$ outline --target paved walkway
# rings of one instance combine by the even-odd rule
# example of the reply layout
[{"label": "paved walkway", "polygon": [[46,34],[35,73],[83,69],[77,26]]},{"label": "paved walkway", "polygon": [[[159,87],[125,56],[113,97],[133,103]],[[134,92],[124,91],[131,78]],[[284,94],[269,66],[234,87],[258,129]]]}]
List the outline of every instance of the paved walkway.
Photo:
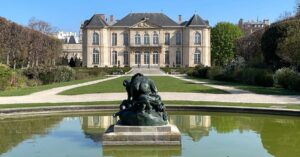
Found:
[{"label": "paved walkway", "polygon": [[[300,104],[300,96],[289,96],[267,95],[256,94],[249,92],[245,91],[226,86],[214,85],[207,84],[206,82],[191,80],[176,76],[172,76],[180,79],[196,83],[202,83],[209,86],[227,91],[235,94],[217,94],[195,93],[179,93],[163,92],[159,93],[163,100],[174,100],[197,101],[204,101],[227,102],[231,102],[254,103],[264,103],[283,104],[287,103],[292,104]],[[66,90],[78,87],[83,86],[89,85],[101,82],[114,79],[121,76],[115,76],[100,80],[83,83],[75,85],[68,86],[56,88],[51,89],[25,96],[0,97],[0,104],[28,103],[45,103],[80,102],[105,101],[120,101],[126,98],[126,93],[111,93],[89,94],[69,96],[57,95],[56,94]]]}]

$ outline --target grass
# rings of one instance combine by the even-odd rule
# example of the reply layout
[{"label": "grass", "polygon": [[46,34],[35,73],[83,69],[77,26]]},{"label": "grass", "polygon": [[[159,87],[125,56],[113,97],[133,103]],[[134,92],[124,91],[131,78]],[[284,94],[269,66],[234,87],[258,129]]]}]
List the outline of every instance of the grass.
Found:
[{"label": "grass", "polygon": [[300,92],[297,92],[292,90],[288,90],[283,88],[275,87],[266,87],[251,85],[244,84],[232,82],[217,81],[215,80],[203,79],[191,77],[188,77],[188,78],[200,81],[207,82],[210,84],[220,85],[229,86],[235,87],[235,88],[252,92],[258,94],[276,95],[300,95]]},{"label": "grass", "polygon": [[[204,85],[191,83],[167,76],[153,76],[149,78],[152,79],[155,83],[160,92],[186,92],[203,93],[207,93],[222,94],[226,93],[225,91],[205,86]],[[129,77],[121,77],[119,78],[103,82],[97,84],[80,87],[64,91],[58,94],[63,95],[77,95],[81,94],[100,93],[109,93],[126,92],[124,87],[122,86],[124,79],[129,79]]]},{"label": "grass", "polygon": [[[281,107],[289,109],[300,109],[300,104],[272,104],[252,103],[238,103],[220,102],[216,102],[196,101],[162,101],[167,105],[165,106],[172,105],[183,105],[181,106],[188,105],[196,105],[201,106],[205,105],[210,106],[233,106],[238,107],[236,106],[249,107],[270,108],[272,108],[275,106]],[[121,103],[121,101],[99,101],[95,102],[82,102],[62,103],[42,103],[22,104],[6,104],[0,105],[0,109],[4,109],[23,108],[42,107],[50,107],[69,106],[91,106],[96,105],[94,106],[103,105],[114,105],[119,106],[117,105]]]},{"label": "grass", "polygon": [[0,92],[0,97],[7,96],[19,96],[28,95],[36,92],[40,92],[41,91],[64,86],[77,84],[87,82],[96,80],[105,78],[103,77],[93,77],[93,78],[78,80],[71,81],[67,82],[55,83],[46,85],[42,85],[33,87],[29,87],[19,88],[11,89]]}]

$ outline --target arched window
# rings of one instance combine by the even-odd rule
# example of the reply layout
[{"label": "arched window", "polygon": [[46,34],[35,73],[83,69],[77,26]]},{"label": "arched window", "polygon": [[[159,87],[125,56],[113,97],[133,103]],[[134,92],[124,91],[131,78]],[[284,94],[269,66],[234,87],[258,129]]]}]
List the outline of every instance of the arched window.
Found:
[{"label": "arched window", "polygon": [[100,57],[99,52],[98,50],[94,49],[93,50],[93,64],[99,64]]},{"label": "arched window", "polygon": [[112,54],[112,65],[117,65],[117,51],[113,51]]},{"label": "arched window", "polygon": [[201,54],[200,50],[196,50],[194,54],[194,64],[201,64]]},{"label": "arched window", "polygon": [[150,62],[150,57],[149,53],[150,55],[149,51],[145,51],[144,54],[144,64],[149,64]]},{"label": "arched window", "polygon": [[153,44],[157,44],[155,45],[159,44],[159,37],[157,33],[155,32],[154,31],[153,40]]},{"label": "arched window", "polygon": [[140,45],[141,43],[141,39],[140,34],[137,33],[135,36],[135,43],[136,45]]},{"label": "arched window", "polygon": [[93,45],[99,45],[99,34],[95,32],[93,34]]},{"label": "arched window", "polygon": [[153,64],[158,64],[159,56],[158,52],[156,51],[154,51],[153,54]]},{"label": "arched window", "polygon": [[181,34],[182,33],[178,32],[176,34],[176,45],[181,45]]},{"label": "arched window", "polygon": [[129,61],[128,51],[125,51],[124,54],[123,58],[124,56],[124,63],[122,64],[127,65],[128,65]]},{"label": "arched window", "polygon": [[196,32],[195,35],[195,44],[200,45],[201,45],[201,34],[198,32]]},{"label": "arched window", "polygon": [[112,45],[117,45],[117,34],[116,33],[112,33]]},{"label": "arched window", "polygon": [[150,44],[150,38],[148,33],[145,33],[144,36],[144,44],[146,45]]}]

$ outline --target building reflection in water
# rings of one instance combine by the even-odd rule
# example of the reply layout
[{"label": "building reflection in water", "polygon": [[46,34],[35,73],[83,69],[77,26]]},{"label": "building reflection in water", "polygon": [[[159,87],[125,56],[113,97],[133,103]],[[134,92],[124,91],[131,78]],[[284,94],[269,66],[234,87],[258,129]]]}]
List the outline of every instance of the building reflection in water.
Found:
[{"label": "building reflection in water", "polygon": [[169,118],[170,123],[176,125],[183,134],[186,134],[191,137],[193,141],[199,141],[202,137],[210,135],[209,134],[210,129],[211,131],[211,116],[193,115],[170,115]]},{"label": "building reflection in water", "polygon": [[114,120],[112,116],[83,116],[85,117],[80,117],[80,123],[86,137],[91,139],[95,142],[102,142],[102,135],[110,125],[114,124]]}]

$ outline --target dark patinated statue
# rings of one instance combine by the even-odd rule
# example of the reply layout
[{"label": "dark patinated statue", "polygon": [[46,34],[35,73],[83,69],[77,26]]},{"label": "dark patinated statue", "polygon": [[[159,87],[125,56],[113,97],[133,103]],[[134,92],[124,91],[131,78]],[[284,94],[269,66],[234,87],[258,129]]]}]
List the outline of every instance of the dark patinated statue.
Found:
[{"label": "dark patinated statue", "polygon": [[128,95],[127,99],[122,102],[120,106],[120,111],[114,115],[120,117],[119,125],[141,126],[156,126],[165,125],[168,123],[167,119],[167,115],[164,104],[161,102],[161,98],[158,94],[158,91],[153,81],[143,75],[144,74],[137,73],[132,77],[130,81],[128,80],[124,80],[123,84],[126,88],[127,94]]}]

